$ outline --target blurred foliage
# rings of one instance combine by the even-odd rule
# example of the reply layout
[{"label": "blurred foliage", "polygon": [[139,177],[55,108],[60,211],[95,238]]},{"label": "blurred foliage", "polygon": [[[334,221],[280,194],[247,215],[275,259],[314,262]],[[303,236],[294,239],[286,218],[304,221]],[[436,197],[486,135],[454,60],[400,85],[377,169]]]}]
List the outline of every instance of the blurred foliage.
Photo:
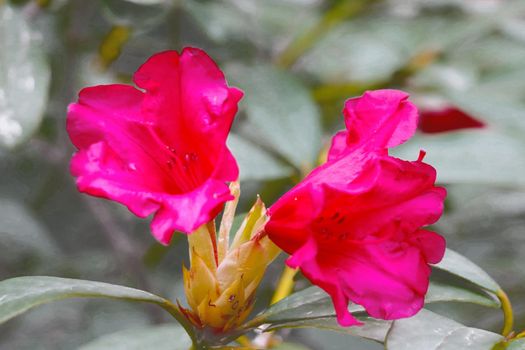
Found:
[{"label": "blurred foliage", "polygon": [[[115,82],[129,83],[133,72],[151,53],[191,45],[204,48],[224,69],[230,82],[246,92],[229,143],[239,162],[243,181],[241,204],[247,209],[258,192],[268,205],[316,165],[317,159],[334,131],[343,127],[341,111],[345,99],[372,88],[399,88],[409,91],[420,109],[452,104],[486,123],[487,127],[436,134],[421,133],[395,153],[407,159],[416,159],[420,148],[428,151],[426,160],[438,169],[439,179],[449,190],[447,212],[435,229],[446,236],[448,243],[487,270],[509,294],[518,316],[516,329],[525,328],[525,148],[525,2],[516,0],[157,0],[0,0],[0,279],[23,275],[43,274],[104,281],[142,288],[174,299],[182,297],[180,265],[186,258],[185,239],[177,239],[169,249],[161,249],[149,234],[146,220],[137,220],[122,207],[99,200],[92,201],[77,193],[67,165],[73,151],[64,129],[66,109],[82,86]],[[154,308],[101,301],[81,301],[46,306],[0,326],[0,349],[72,349],[93,340],[85,349],[98,348],[135,334],[131,331],[109,335],[113,332],[166,322],[166,316]],[[382,347],[370,341],[326,331],[300,329],[285,335],[292,344],[282,344],[280,349],[378,349]],[[436,307],[432,309],[471,326],[499,331],[501,316],[478,307]],[[269,272],[259,293],[258,310],[267,304],[281,267],[277,264]],[[178,334],[178,327],[151,326],[149,334]],[[438,316],[428,311],[426,322]],[[463,327],[456,333],[477,331]],[[297,289],[307,285],[299,279]]]}]

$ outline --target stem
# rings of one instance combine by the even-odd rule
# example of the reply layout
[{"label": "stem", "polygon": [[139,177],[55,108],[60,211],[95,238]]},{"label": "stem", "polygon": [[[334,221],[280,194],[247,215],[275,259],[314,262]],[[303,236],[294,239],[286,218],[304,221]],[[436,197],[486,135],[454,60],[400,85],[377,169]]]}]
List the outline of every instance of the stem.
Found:
[{"label": "stem", "polygon": [[294,278],[298,271],[297,269],[293,269],[287,266],[285,266],[280,278],[279,282],[270,304],[274,304],[281,300],[290,295],[293,290],[294,282]]},{"label": "stem", "polygon": [[114,61],[118,59],[124,46],[131,37],[131,29],[129,26],[119,25],[114,25],[104,38],[99,48],[99,60],[103,69],[107,69]]},{"label": "stem", "polygon": [[36,2],[40,7],[45,8],[49,6],[52,2],[52,0],[37,0]]},{"label": "stem", "polygon": [[507,295],[504,291],[500,289],[496,294],[499,299],[501,303],[501,307],[504,315],[504,324],[503,328],[501,332],[504,337],[508,336],[511,332],[513,328],[514,317],[511,303]]},{"label": "stem", "polygon": [[292,66],[302,54],[310,49],[315,43],[320,38],[331,29],[339,23],[361,11],[370,1],[364,0],[341,0],[326,12],[320,20],[309,30],[292,41],[288,47],[277,57],[276,62],[280,67],[285,68]]},{"label": "stem", "polygon": [[187,319],[182,313],[176,305],[167,300],[164,302],[158,304],[163,308],[171,314],[185,330],[191,339],[192,343],[192,349],[201,349],[198,343],[198,340],[195,334],[193,325]]},{"label": "stem", "polygon": [[520,333],[516,335],[516,339],[525,338],[525,330]]}]

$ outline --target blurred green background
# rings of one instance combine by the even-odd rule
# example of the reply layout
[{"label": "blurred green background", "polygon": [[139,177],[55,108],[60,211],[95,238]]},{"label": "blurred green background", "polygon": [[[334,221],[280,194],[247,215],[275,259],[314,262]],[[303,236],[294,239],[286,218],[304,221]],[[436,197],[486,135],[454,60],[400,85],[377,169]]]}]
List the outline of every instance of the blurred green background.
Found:
[{"label": "blurred green background", "polygon": [[[160,247],[149,234],[148,220],[139,220],[121,206],[77,193],[67,166],[73,151],[65,131],[66,108],[83,86],[129,81],[136,68],[155,52],[187,46],[203,47],[220,65],[230,82],[246,92],[229,141],[241,168],[243,210],[247,209],[258,192],[268,205],[315,166],[332,133],[343,127],[342,109],[344,100],[370,89],[389,87],[407,90],[421,110],[439,110],[444,106],[453,107],[484,123],[485,127],[434,133],[421,132],[394,154],[416,160],[420,147],[428,151],[426,161],[438,168],[439,180],[449,190],[446,213],[435,229],[446,237],[449,245],[486,269],[508,291],[517,315],[516,330],[525,328],[525,56],[525,2],[521,0],[344,0],[179,0],[0,0],[0,279],[23,275],[48,275],[98,280],[146,289],[167,297],[184,299],[181,282],[181,264],[187,258],[185,240],[179,235],[170,248]],[[74,300],[47,305],[0,326],[0,349],[73,349],[106,333],[169,321],[161,311],[146,306],[107,301]],[[294,330],[284,336],[311,349],[382,349],[380,345],[348,336],[316,330]],[[437,307],[469,325],[498,331],[502,323],[498,312],[469,306],[455,307]],[[266,305],[283,265],[275,262],[259,292],[259,306]],[[299,277],[298,290],[308,284]]]}]

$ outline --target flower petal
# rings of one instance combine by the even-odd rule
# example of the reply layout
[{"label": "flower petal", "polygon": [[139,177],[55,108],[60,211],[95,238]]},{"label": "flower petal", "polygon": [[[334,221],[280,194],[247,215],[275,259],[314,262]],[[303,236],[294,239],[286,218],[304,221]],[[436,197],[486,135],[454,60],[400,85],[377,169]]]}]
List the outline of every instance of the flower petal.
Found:
[{"label": "flower petal", "polygon": [[395,319],[412,316],[422,308],[429,282],[430,268],[418,248],[402,242],[386,241],[379,244],[353,245],[344,245],[340,244],[337,248],[318,254],[316,258],[304,263],[301,268],[306,277],[314,283],[324,289],[332,296],[340,325],[347,325],[348,312],[347,307],[349,301],[362,305],[372,317],[384,319]]},{"label": "flower petal", "polygon": [[200,226],[205,223],[212,221],[222,209],[223,203],[233,199],[228,186],[222,181],[210,179],[196,189],[183,195],[175,195],[171,196],[163,194],[156,195],[157,200],[162,202],[163,206],[156,213],[151,223],[151,229],[154,235],[160,243],[167,244],[170,242],[174,230],[185,232],[193,232]]},{"label": "flower petal", "polygon": [[[360,97],[347,100],[344,107],[345,123],[347,128],[346,135],[347,151],[364,148],[370,151],[379,151],[396,146],[403,143],[413,135],[416,129],[418,116],[416,107],[408,99],[408,94],[397,90],[378,90],[366,92]],[[345,149],[340,139],[342,135],[338,135],[329,152],[329,159],[334,159],[340,156]]]},{"label": "flower petal", "polygon": [[[171,142],[170,146],[182,152],[193,152],[206,155],[211,160],[216,160],[223,148],[237,109],[237,104],[243,94],[240,90],[227,86],[224,75],[210,57],[200,49],[192,48],[185,48],[180,55],[175,51],[166,51],[154,55],[138,69],[134,76],[134,82],[141,88],[147,91],[143,107],[145,115],[157,120],[160,131],[164,137]],[[201,142],[204,137],[207,142]]]},{"label": "flower petal", "polygon": [[74,155],[71,164],[71,170],[74,176],[77,176],[77,186],[80,191],[96,196],[116,201],[125,205],[131,212],[140,217],[145,217],[155,212],[155,216],[151,224],[152,233],[162,244],[169,244],[174,231],[192,232],[203,224],[212,220],[221,209],[224,202],[233,199],[228,188],[224,181],[209,179],[199,187],[189,192],[182,194],[171,194],[151,190],[143,176],[135,172],[127,171],[127,164],[121,161],[105,143],[101,142],[92,145],[87,149],[81,150]]},{"label": "flower petal", "polygon": [[435,264],[439,263],[442,259],[445,253],[446,247],[446,243],[445,238],[438,234],[434,232],[426,230],[418,230],[412,234],[409,238],[410,242],[419,248],[424,257],[427,262],[431,264]]}]

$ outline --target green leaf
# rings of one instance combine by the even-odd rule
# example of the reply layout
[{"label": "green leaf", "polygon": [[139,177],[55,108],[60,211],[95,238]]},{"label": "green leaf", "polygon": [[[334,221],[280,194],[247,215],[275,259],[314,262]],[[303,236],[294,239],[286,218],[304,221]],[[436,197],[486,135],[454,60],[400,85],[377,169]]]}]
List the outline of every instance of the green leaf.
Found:
[{"label": "green leaf", "polygon": [[268,153],[261,148],[255,145],[241,137],[231,133],[228,138],[228,145],[231,149],[239,165],[240,171],[240,180],[263,180],[283,178],[293,174],[293,170],[291,167],[284,164]]},{"label": "green leaf", "polygon": [[237,8],[227,4],[217,1],[203,3],[196,1],[183,1],[184,9],[189,13],[210,39],[220,43],[233,40],[237,40],[246,39],[247,29],[253,29],[250,25],[250,19],[246,16],[242,16]]},{"label": "green leaf", "polygon": [[[491,36],[485,36],[473,41],[468,45],[456,45],[448,54],[448,60],[467,65],[480,67],[485,71],[489,72],[499,69],[508,70],[512,68],[518,68],[523,67],[522,63],[525,56],[525,46],[517,44],[516,40],[503,37],[490,35]],[[500,53],[505,51],[505,56]]]},{"label": "green leaf", "polygon": [[487,294],[480,294],[461,287],[448,285],[431,281],[425,300],[425,304],[441,302],[466,302],[494,308],[499,308],[501,304],[500,305],[499,299]]},{"label": "green leaf", "polygon": [[[313,349],[332,350],[383,350],[383,345],[372,339],[372,340],[358,336],[338,332],[336,333],[330,330],[310,328],[308,329],[302,329],[293,333],[300,339],[308,343],[307,344],[311,345]],[[359,327],[350,327],[353,328],[361,328]]]},{"label": "green leaf", "polygon": [[[232,41],[249,41],[260,47],[266,47],[271,48],[277,44],[282,45],[283,41],[287,41],[302,31],[318,18],[318,2],[314,0],[299,1],[293,0],[245,0],[241,2],[234,0],[217,0],[204,2],[192,1],[186,1],[182,3],[186,11],[192,16],[203,31],[211,40],[231,45]],[[294,21],[287,20],[294,15]]]},{"label": "green leaf", "polygon": [[480,31],[488,29],[487,23],[482,21],[472,21],[467,19],[455,20],[441,16],[427,17],[420,16],[414,19],[400,18],[374,15],[373,17],[362,16],[339,26],[333,30],[318,42],[314,48],[299,61],[298,66],[322,81],[335,82],[372,82],[388,80],[394,73],[405,66],[414,57],[421,53],[430,52],[441,52],[470,37],[480,35]]},{"label": "green leaf", "polygon": [[6,280],[0,282],[0,324],[32,308],[49,302],[72,298],[86,297],[95,298],[108,298],[151,303],[157,304],[168,310],[171,304],[167,300],[153,294],[140,290],[122,286],[99,282],[43,276],[29,276],[25,277],[19,277]]},{"label": "green leaf", "polygon": [[245,129],[245,134],[251,138],[258,139],[287,159],[299,169],[309,169],[314,166],[321,144],[320,116],[317,107],[312,100],[308,90],[295,78],[290,74],[270,66],[260,65],[249,67],[237,65],[229,66],[226,70],[234,85],[244,90],[245,96],[241,101],[241,106],[246,112],[250,123]]},{"label": "green leaf", "polygon": [[313,286],[301,291],[294,293],[268,308],[249,322],[250,325],[255,326],[268,323],[273,326],[285,323],[287,324],[307,319],[313,319],[327,317],[333,317],[335,313],[330,297],[324,291],[317,287]]},{"label": "green leaf", "polygon": [[521,339],[512,340],[507,347],[506,350],[525,350],[525,338],[521,338]]},{"label": "green leaf", "polygon": [[474,350],[490,350],[499,341],[503,339],[501,335],[483,330],[474,328],[467,327],[450,319],[436,314],[430,311],[423,309],[416,315],[410,318],[394,321],[386,339],[385,346],[387,350],[455,350],[460,349],[465,350],[469,349]]},{"label": "green leaf", "polygon": [[300,344],[285,342],[284,342],[274,347],[271,348],[274,350],[310,350],[310,348]]},{"label": "green leaf", "polygon": [[462,255],[448,248],[442,261],[434,267],[460,277],[473,283],[484,289],[494,293],[498,292],[501,288],[484,270]]},{"label": "green leaf", "polygon": [[322,81],[335,82],[359,82],[376,81],[386,79],[404,64],[408,58],[396,43],[380,39],[376,33],[351,23],[343,25],[328,33],[325,38],[321,39],[312,50],[299,60],[298,65],[302,70],[314,75]]},{"label": "green leaf", "polygon": [[158,0],[102,0],[102,7],[104,15],[106,16],[110,23],[118,25],[123,25],[144,30],[155,26],[161,23],[169,13],[169,8],[173,5],[174,1]]},{"label": "green leaf", "polygon": [[[467,184],[478,183],[494,185],[525,185],[525,177],[514,176],[518,173],[525,173],[525,153],[521,151],[525,148],[525,143],[520,139],[504,133],[493,128],[475,129],[430,135],[418,135],[405,144],[392,150],[392,155],[405,159],[416,159],[420,149],[427,151],[425,161],[435,167],[438,173],[438,181],[442,183],[455,183]],[[461,148],[461,152],[456,151]]]},{"label": "green leaf", "polygon": [[164,324],[161,325],[138,329],[130,329],[103,336],[91,342],[80,347],[79,350],[104,350],[108,349],[117,350],[137,350],[144,349],[167,350],[187,350],[191,345],[191,340],[186,333],[183,328],[175,324]]},{"label": "green leaf", "polygon": [[[330,297],[318,287],[312,286],[294,294],[271,306],[247,323],[247,327],[256,327],[263,324],[269,324],[266,329],[269,330],[279,328],[296,328],[313,327],[333,330],[349,334],[357,334],[357,330],[339,327],[336,321],[334,308]],[[499,307],[499,301],[488,295],[476,293],[457,286],[451,286],[431,281],[425,304],[441,302],[467,302],[495,308]],[[364,308],[355,304],[351,304],[348,309],[367,324],[370,329],[366,327],[359,327],[365,335],[372,333],[369,338],[377,340],[378,334],[383,334],[389,326],[387,323],[367,317],[363,312]]]},{"label": "green leaf", "polygon": [[267,331],[284,328],[314,328],[333,331],[340,333],[359,337],[372,340],[379,342],[383,342],[391,326],[392,321],[376,319],[362,315],[353,315],[364,324],[362,326],[348,327],[341,327],[338,323],[336,317],[327,317],[301,320],[275,325],[271,325],[264,330]]},{"label": "green leaf", "polygon": [[22,12],[7,5],[2,5],[0,9],[0,137],[0,147],[13,148],[29,138],[37,129],[42,119],[46,105],[50,76],[50,70],[43,53]]}]

